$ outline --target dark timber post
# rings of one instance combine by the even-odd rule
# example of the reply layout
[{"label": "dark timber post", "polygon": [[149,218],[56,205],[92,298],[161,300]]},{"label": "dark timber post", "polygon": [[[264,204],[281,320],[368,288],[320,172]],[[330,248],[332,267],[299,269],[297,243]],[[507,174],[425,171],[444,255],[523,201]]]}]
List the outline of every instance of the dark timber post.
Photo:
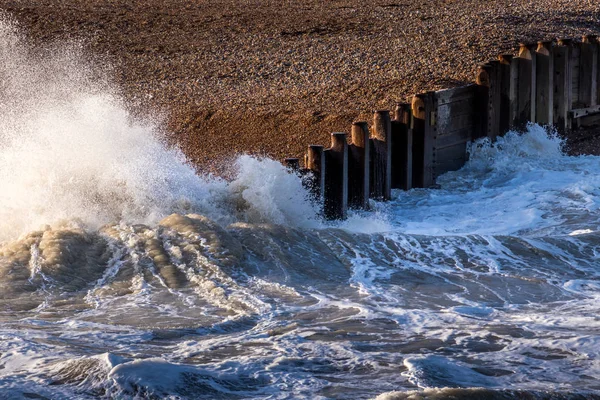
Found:
[{"label": "dark timber post", "polygon": [[[580,108],[584,108],[579,98],[580,92],[580,66],[581,44],[571,40],[570,45],[569,57],[571,84],[571,103],[570,110]],[[570,117],[567,124],[570,129]]]},{"label": "dark timber post", "polygon": [[496,60],[493,60],[488,63],[491,67],[489,72],[490,82],[490,91],[489,93],[490,97],[489,101],[490,111],[488,115],[489,126],[488,129],[488,135],[493,142],[500,134],[501,99],[501,80],[502,76],[501,71],[501,66],[500,62]]},{"label": "dark timber post", "polygon": [[597,54],[596,61],[597,68],[596,75],[596,105],[600,105],[600,38],[596,37]]},{"label": "dark timber post", "polygon": [[536,50],[536,94],[536,122],[542,125],[548,125],[553,123],[553,79],[554,75],[553,68],[552,46],[552,42],[548,41],[540,41]]},{"label": "dark timber post", "polygon": [[493,61],[488,64],[479,67],[477,75],[476,82],[479,86],[481,106],[486,108],[481,112],[482,120],[482,124],[485,134],[481,136],[486,136],[493,140],[499,135],[500,119],[501,92],[500,77],[500,63],[497,61]]},{"label": "dark timber post", "polygon": [[597,104],[598,54],[598,47],[595,36],[585,35],[582,40],[580,53],[579,76],[579,101],[581,104],[582,108],[586,108],[591,107]]},{"label": "dark timber post", "polygon": [[348,186],[348,203],[351,208],[367,209],[369,197],[370,159],[370,148],[369,131],[367,122],[353,122],[351,131],[352,143],[349,147]]},{"label": "dark timber post", "polygon": [[553,121],[556,128],[563,131],[567,128],[568,114],[571,108],[571,85],[570,62],[570,39],[559,39],[557,45],[552,48],[554,73],[553,84]]},{"label": "dark timber post", "polygon": [[387,200],[391,199],[391,167],[392,163],[391,142],[391,123],[389,111],[384,110],[375,112],[374,117],[372,151],[371,192],[371,197],[381,200]]},{"label": "dark timber post", "polygon": [[489,126],[488,122],[490,111],[490,72],[491,66],[486,64],[478,67],[476,78],[477,89],[476,96],[475,107],[477,108],[476,113],[477,119],[474,137],[471,139],[477,139],[481,137],[487,137],[488,135]]},{"label": "dark timber post", "polygon": [[412,133],[410,126],[412,114],[410,108],[410,104],[402,103],[404,104],[398,104],[395,110],[394,120],[392,122],[392,133],[391,137],[392,143],[392,188],[398,188],[404,190],[408,190],[412,188],[412,146],[413,142]]},{"label": "dark timber post", "polygon": [[509,54],[503,54],[498,57],[500,64],[500,73],[499,71],[500,79],[500,101],[499,124],[499,134],[502,135],[510,129],[510,124],[511,120],[510,115],[511,101],[510,97],[511,89],[511,65],[513,56]]},{"label": "dark timber post", "polygon": [[537,59],[536,54],[537,44],[529,44],[527,45],[531,59],[531,94],[530,92],[531,100],[530,102],[531,106],[531,115],[528,121],[536,121],[537,119],[536,113],[537,109]]},{"label": "dark timber post", "polygon": [[434,182],[434,164],[435,160],[434,145],[436,115],[435,96],[435,92],[428,92],[424,94],[415,95],[412,101],[413,123],[413,187],[424,188],[432,186]]},{"label": "dark timber post", "polygon": [[524,129],[528,121],[534,120],[535,106],[535,82],[532,78],[535,70],[535,56],[527,44],[520,44],[519,55],[515,60],[517,63],[518,75],[516,87],[517,91],[516,96],[517,103],[515,113],[515,118],[513,121],[513,126],[518,129]]},{"label": "dark timber post", "polygon": [[325,166],[324,147],[319,145],[309,145],[306,160],[306,168],[312,172],[313,176],[313,181],[311,187],[311,191],[319,201],[322,201],[324,193],[325,177]]},{"label": "dark timber post", "polygon": [[300,167],[299,160],[298,158],[285,158],[284,161],[284,165],[288,168],[295,172],[299,171]]},{"label": "dark timber post", "polygon": [[324,203],[324,211],[326,219],[345,219],[347,215],[348,199],[348,147],[346,137],[346,133],[332,133],[331,148],[324,150],[325,160],[325,180]]}]

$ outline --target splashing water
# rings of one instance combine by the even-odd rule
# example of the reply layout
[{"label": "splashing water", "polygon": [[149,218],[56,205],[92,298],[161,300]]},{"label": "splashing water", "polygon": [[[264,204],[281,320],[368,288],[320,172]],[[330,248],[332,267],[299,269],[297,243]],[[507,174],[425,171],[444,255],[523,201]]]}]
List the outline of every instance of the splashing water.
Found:
[{"label": "splashing water", "polygon": [[27,50],[10,24],[0,19],[0,48],[6,61],[0,67],[3,86],[0,92],[0,186],[3,190],[0,196],[0,240],[36,229],[46,224],[77,223],[93,230],[110,222],[154,223],[170,213],[200,212],[226,224],[238,219],[257,222],[289,223],[300,226],[316,225],[317,214],[298,180],[278,163],[270,160],[261,161],[245,156],[237,160],[238,176],[231,184],[209,176],[199,177],[180,151],[167,146],[161,137],[160,126],[154,121],[134,119],[115,89],[104,80],[96,78],[90,66],[83,63],[82,49],[75,46],[34,53]]}]

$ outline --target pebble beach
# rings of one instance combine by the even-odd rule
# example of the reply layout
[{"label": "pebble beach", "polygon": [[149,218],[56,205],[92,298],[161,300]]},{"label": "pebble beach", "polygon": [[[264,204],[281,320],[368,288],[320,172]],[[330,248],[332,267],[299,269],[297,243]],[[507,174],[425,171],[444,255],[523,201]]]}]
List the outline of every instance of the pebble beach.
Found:
[{"label": "pebble beach", "polygon": [[[585,34],[600,35],[600,3],[593,1],[542,0],[534,1],[425,0],[421,1],[282,1],[116,0],[11,0],[0,3],[0,10],[15,20],[32,46],[45,46],[51,43],[77,40],[92,55],[101,58],[111,65],[112,78],[135,109],[163,116],[165,133],[200,170],[221,172],[227,160],[243,152],[276,158],[301,157],[308,144],[328,144],[331,131],[348,131],[352,121],[370,118],[374,109],[392,109],[396,103],[408,100],[415,93],[472,83],[477,66],[502,53],[513,53],[520,43],[563,37],[578,38]],[[571,145],[573,153],[594,153],[598,147],[594,134],[576,136]]]}]

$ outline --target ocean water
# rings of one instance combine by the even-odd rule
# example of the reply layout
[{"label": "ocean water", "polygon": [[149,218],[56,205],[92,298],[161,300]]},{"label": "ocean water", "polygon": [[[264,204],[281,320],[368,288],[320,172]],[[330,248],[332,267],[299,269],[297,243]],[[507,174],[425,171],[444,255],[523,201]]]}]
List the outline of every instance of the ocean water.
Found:
[{"label": "ocean water", "polygon": [[136,118],[122,98],[77,44],[62,44],[45,49],[31,49],[6,17],[0,19],[0,350],[0,399],[297,399],[600,399],[600,212],[600,157],[566,157],[560,139],[532,124],[524,134],[510,133],[492,145],[484,140],[471,145],[468,165],[439,178],[440,188],[395,192],[391,203],[372,203],[372,211],[353,213],[346,222],[324,222],[299,178],[275,161],[242,156],[236,162],[237,174],[229,181],[202,174],[189,165],[180,151],[165,144],[159,121]]}]

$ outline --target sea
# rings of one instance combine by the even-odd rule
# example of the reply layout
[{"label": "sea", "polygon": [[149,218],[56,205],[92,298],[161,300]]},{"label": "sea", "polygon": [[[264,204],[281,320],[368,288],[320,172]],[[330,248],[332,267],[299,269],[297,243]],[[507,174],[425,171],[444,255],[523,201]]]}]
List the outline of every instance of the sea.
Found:
[{"label": "sea", "polygon": [[31,47],[7,16],[0,18],[0,399],[600,399],[600,156],[566,156],[563,141],[550,130],[531,124],[525,132],[510,132],[493,143],[483,139],[469,145],[469,161],[462,169],[439,176],[436,188],[394,191],[391,202],[371,202],[369,211],[352,211],[346,221],[326,221],[299,176],[273,159],[238,156],[227,179],[197,171],[179,149],[168,144],[160,115],[140,115],[110,81],[110,65],[89,62],[84,45],[59,43],[42,48]]}]

